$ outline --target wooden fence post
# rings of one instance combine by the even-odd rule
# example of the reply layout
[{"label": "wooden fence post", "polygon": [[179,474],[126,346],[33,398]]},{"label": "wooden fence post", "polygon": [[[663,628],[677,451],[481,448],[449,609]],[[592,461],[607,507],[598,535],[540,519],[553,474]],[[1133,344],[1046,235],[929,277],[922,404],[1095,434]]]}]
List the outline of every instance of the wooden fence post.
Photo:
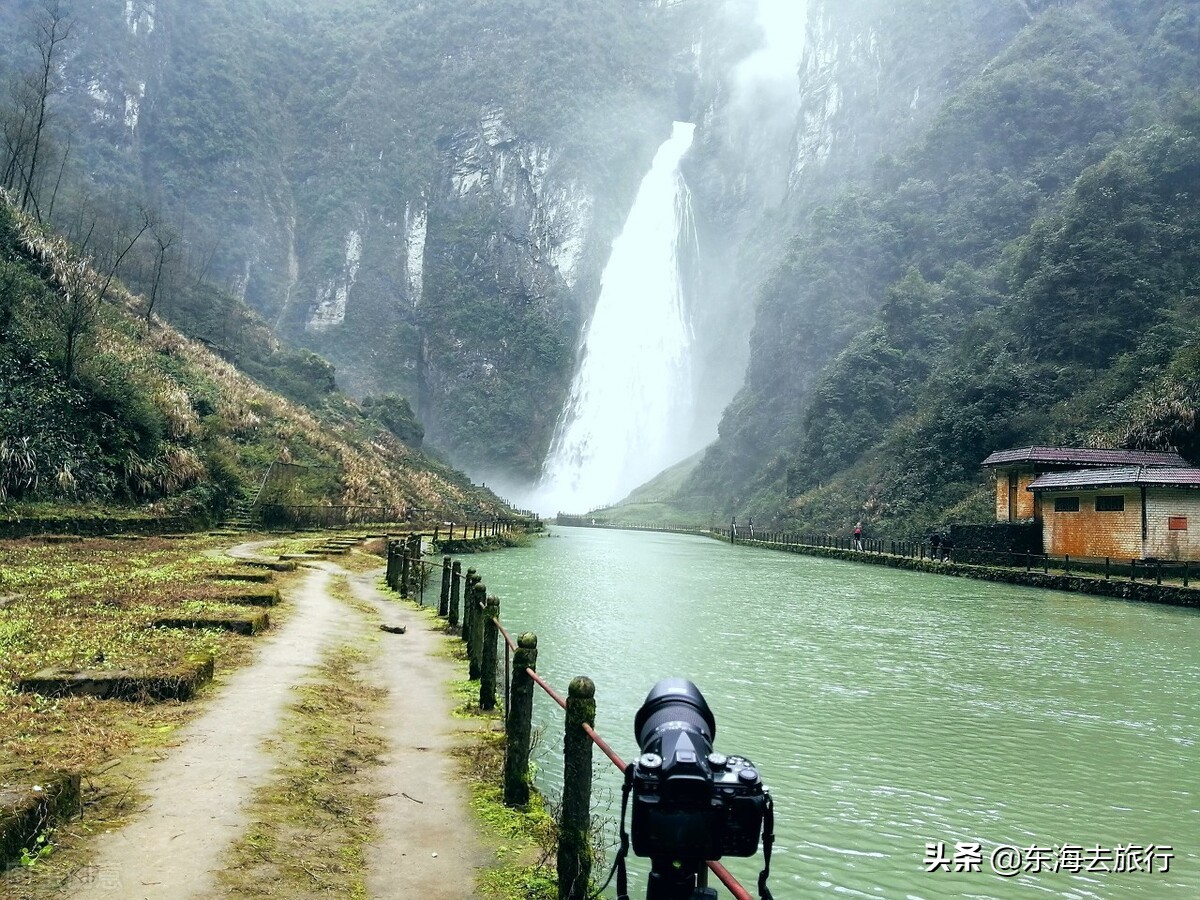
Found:
[{"label": "wooden fence post", "polygon": [[496,597],[488,597],[481,619],[482,636],[480,690],[480,709],[486,711],[494,710],[496,706],[497,658],[497,642],[500,634],[497,623],[500,613],[500,600]]},{"label": "wooden fence post", "polygon": [[463,597],[463,605],[460,637],[465,642],[469,642],[470,638],[471,617],[474,586],[481,580],[474,568],[468,568],[466,576]]},{"label": "wooden fence post", "polygon": [[447,617],[449,613],[450,587],[451,579],[451,558],[445,555],[442,559],[442,573],[440,594],[439,601],[439,616],[443,617]]},{"label": "wooden fence post", "polygon": [[410,557],[407,538],[400,552],[401,557],[400,561],[399,588],[401,598],[408,598]]},{"label": "wooden fence post", "polygon": [[469,629],[470,633],[468,641],[469,675],[469,680],[480,680],[482,671],[482,654],[484,623],[484,611],[480,608],[485,605],[487,596],[486,587],[482,582],[477,582],[470,596],[471,615]]},{"label": "wooden fence post", "polygon": [[506,745],[504,775],[504,804],[510,807],[525,807],[530,799],[530,778],[529,763],[532,722],[532,705],[535,684],[528,670],[536,671],[537,655],[537,636],[533,633],[524,633],[518,639],[518,646],[513,658],[512,684],[507,703]]},{"label": "wooden fence post", "polygon": [[558,891],[559,900],[587,900],[592,863],[589,833],[591,815],[590,800],[592,780],[592,741],[583,728],[584,723],[595,726],[595,684],[587,677],[579,676],[570,683],[566,708],[564,742],[564,773],[557,859]]},{"label": "wooden fence post", "polygon": [[385,582],[392,591],[397,589],[396,576],[397,562],[395,541],[388,537],[386,540],[386,567]]},{"label": "wooden fence post", "polygon": [[448,621],[451,628],[456,628],[459,623],[459,618],[461,583],[462,578],[461,571],[461,562],[456,560],[452,563],[451,574],[450,599],[448,617]]},{"label": "wooden fence post", "polygon": [[410,587],[415,588],[420,592],[423,604],[423,584],[421,568],[421,548],[422,540],[420,534],[410,535],[408,548],[410,557],[410,565],[409,569]]}]

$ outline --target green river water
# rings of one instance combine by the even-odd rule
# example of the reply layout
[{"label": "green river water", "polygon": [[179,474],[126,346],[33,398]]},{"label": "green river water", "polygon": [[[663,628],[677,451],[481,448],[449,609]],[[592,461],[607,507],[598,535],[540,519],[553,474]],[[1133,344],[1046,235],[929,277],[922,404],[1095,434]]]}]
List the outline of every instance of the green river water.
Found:
[{"label": "green river water", "polygon": [[[1200,897],[1200,613],[1162,606],[1123,602],[736,547],[698,537],[555,527],[533,546],[469,559],[502,602],[502,619],[510,630],[539,634],[539,671],[564,694],[572,676],[587,675],[597,683],[598,730],[627,761],[637,756],[632,719],[653,683],[666,676],[688,677],[700,687],[716,717],[716,749],[753,759],[776,800],[777,836],[771,883],[776,900],[830,893],[851,897]],[[546,729],[536,754],[541,789],[554,794],[561,779],[561,710],[539,690],[535,694],[535,721]],[[595,802],[599,814],[615,820],[621,777],[597,750]],[[723,860],[752,894],[761,862],[759,858]],[[997,867],[1028,869],[1009,878],[995,873],[992,856],[1000,847]],[[644,881],[633,875],[631,897],[644,897]],[[958,844],[979,844],[979,871],[970,871],[975,852]]]}]

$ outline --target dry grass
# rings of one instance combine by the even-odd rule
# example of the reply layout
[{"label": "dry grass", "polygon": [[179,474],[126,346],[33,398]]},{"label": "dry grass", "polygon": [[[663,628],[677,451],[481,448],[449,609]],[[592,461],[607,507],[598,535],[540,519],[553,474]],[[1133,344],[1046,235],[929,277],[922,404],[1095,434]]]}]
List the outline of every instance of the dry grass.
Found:
[{"label": "dry grass", "polygon": [[138,704],[78,698],[49,699],[13,691],[15,681],[50,665],[70,668],[151,670],[173,666],[198,653],[213,654],[219,668],[232,668],[247,659],[251,639],[220,632],[158,629],[148,626],[158,615],[234,609],[220,598],[238,589],[234,584],[207,581],[208,574],[228,567],[228,559],[212,552],[219,538],[163,539],[132,542],[100,539],[71,544],[49,544],[34,540],[1,542],[0,553],[4,561],[0,597],[5,598],[0,612],[0,771],[9,779],[25,780],[43,771],[93,772],[147,738],[173,728],[184,717],[179,704]]},{"label": "dry grass", "polygon": [[[148,395],[165,422],[169,448],[146,460],[131,454],[124,464],[130,487],[144,496],[173,495],[207,478],[205,466],[194,450],[201,433],[214,427],[237,443],[230,443],[246,483],[257,481],[269,459],[315,462],[337,469],[335,484],[325,489],[331,496],[301,498],[296,505],[317,504],[438,508],[449,512],[499,514],[507,511],[492,498],[450,478],[382,428],[368,434],[366,423],[347,407],[338,413],[335,404],[320,415],[269,391],[203,346],[158,320],[148,325],[137,318],[144,302],[114,281],[96,327],[91,347],[98,354],[117,360],[123,371],[149,387]],[[59,287],[81,282],[95,291],[104,279],[62,239],[14,208],[21,249],[46,269],[51,283]],[[0,464],[8,465],[19,481],[24,447],[0,443]],[[217,415],[202,426],[194,402],[198,396],[216,399]],[[57,474],[58,488],[69,494],[77,485],[69,465]]]}]

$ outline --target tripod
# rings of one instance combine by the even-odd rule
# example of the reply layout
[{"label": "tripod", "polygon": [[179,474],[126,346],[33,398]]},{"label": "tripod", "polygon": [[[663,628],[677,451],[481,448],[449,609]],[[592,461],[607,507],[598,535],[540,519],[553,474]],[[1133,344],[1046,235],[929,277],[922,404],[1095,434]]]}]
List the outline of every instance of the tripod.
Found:
[{"label": "tripod", "polygon": [[703,861],[686,861],[678,863],[652,858],[651,863],[652,868],[648,880],[646,900],[717,900],[718,895],[715,889],[697,885],[706,865]]}]

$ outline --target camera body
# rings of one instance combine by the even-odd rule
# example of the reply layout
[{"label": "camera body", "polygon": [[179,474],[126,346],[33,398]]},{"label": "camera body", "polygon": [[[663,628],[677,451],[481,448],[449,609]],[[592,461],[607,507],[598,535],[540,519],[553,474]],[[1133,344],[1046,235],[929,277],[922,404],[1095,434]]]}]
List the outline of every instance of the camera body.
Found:
[{"label": "camera body", "polygon": [[766,802],[761,776],[750,761],[742,757],[711,753],[702,758],[689,759],[690,751],[684,751],[684,759],[669,767],[657,754],[643,754],[634,765],[632,793],[632,844],[635,855],[652,858],[717,860],[724,856],[751,856],[758,852]]},{"label": "camera body", "polygon": [[768,801],[760,774],[747,758],[714,753],[712,739],[716,727],[711,713],[695,684],[681,679],[667,679],[656,684],[636,718],[635,727],[642,753],[632,767],[631,784],[632,812],[632,848],[636,855],[657,860],[683,861],[702,867],[704,860],[716,860],[724,856],[751,856],[757,853]]}]

